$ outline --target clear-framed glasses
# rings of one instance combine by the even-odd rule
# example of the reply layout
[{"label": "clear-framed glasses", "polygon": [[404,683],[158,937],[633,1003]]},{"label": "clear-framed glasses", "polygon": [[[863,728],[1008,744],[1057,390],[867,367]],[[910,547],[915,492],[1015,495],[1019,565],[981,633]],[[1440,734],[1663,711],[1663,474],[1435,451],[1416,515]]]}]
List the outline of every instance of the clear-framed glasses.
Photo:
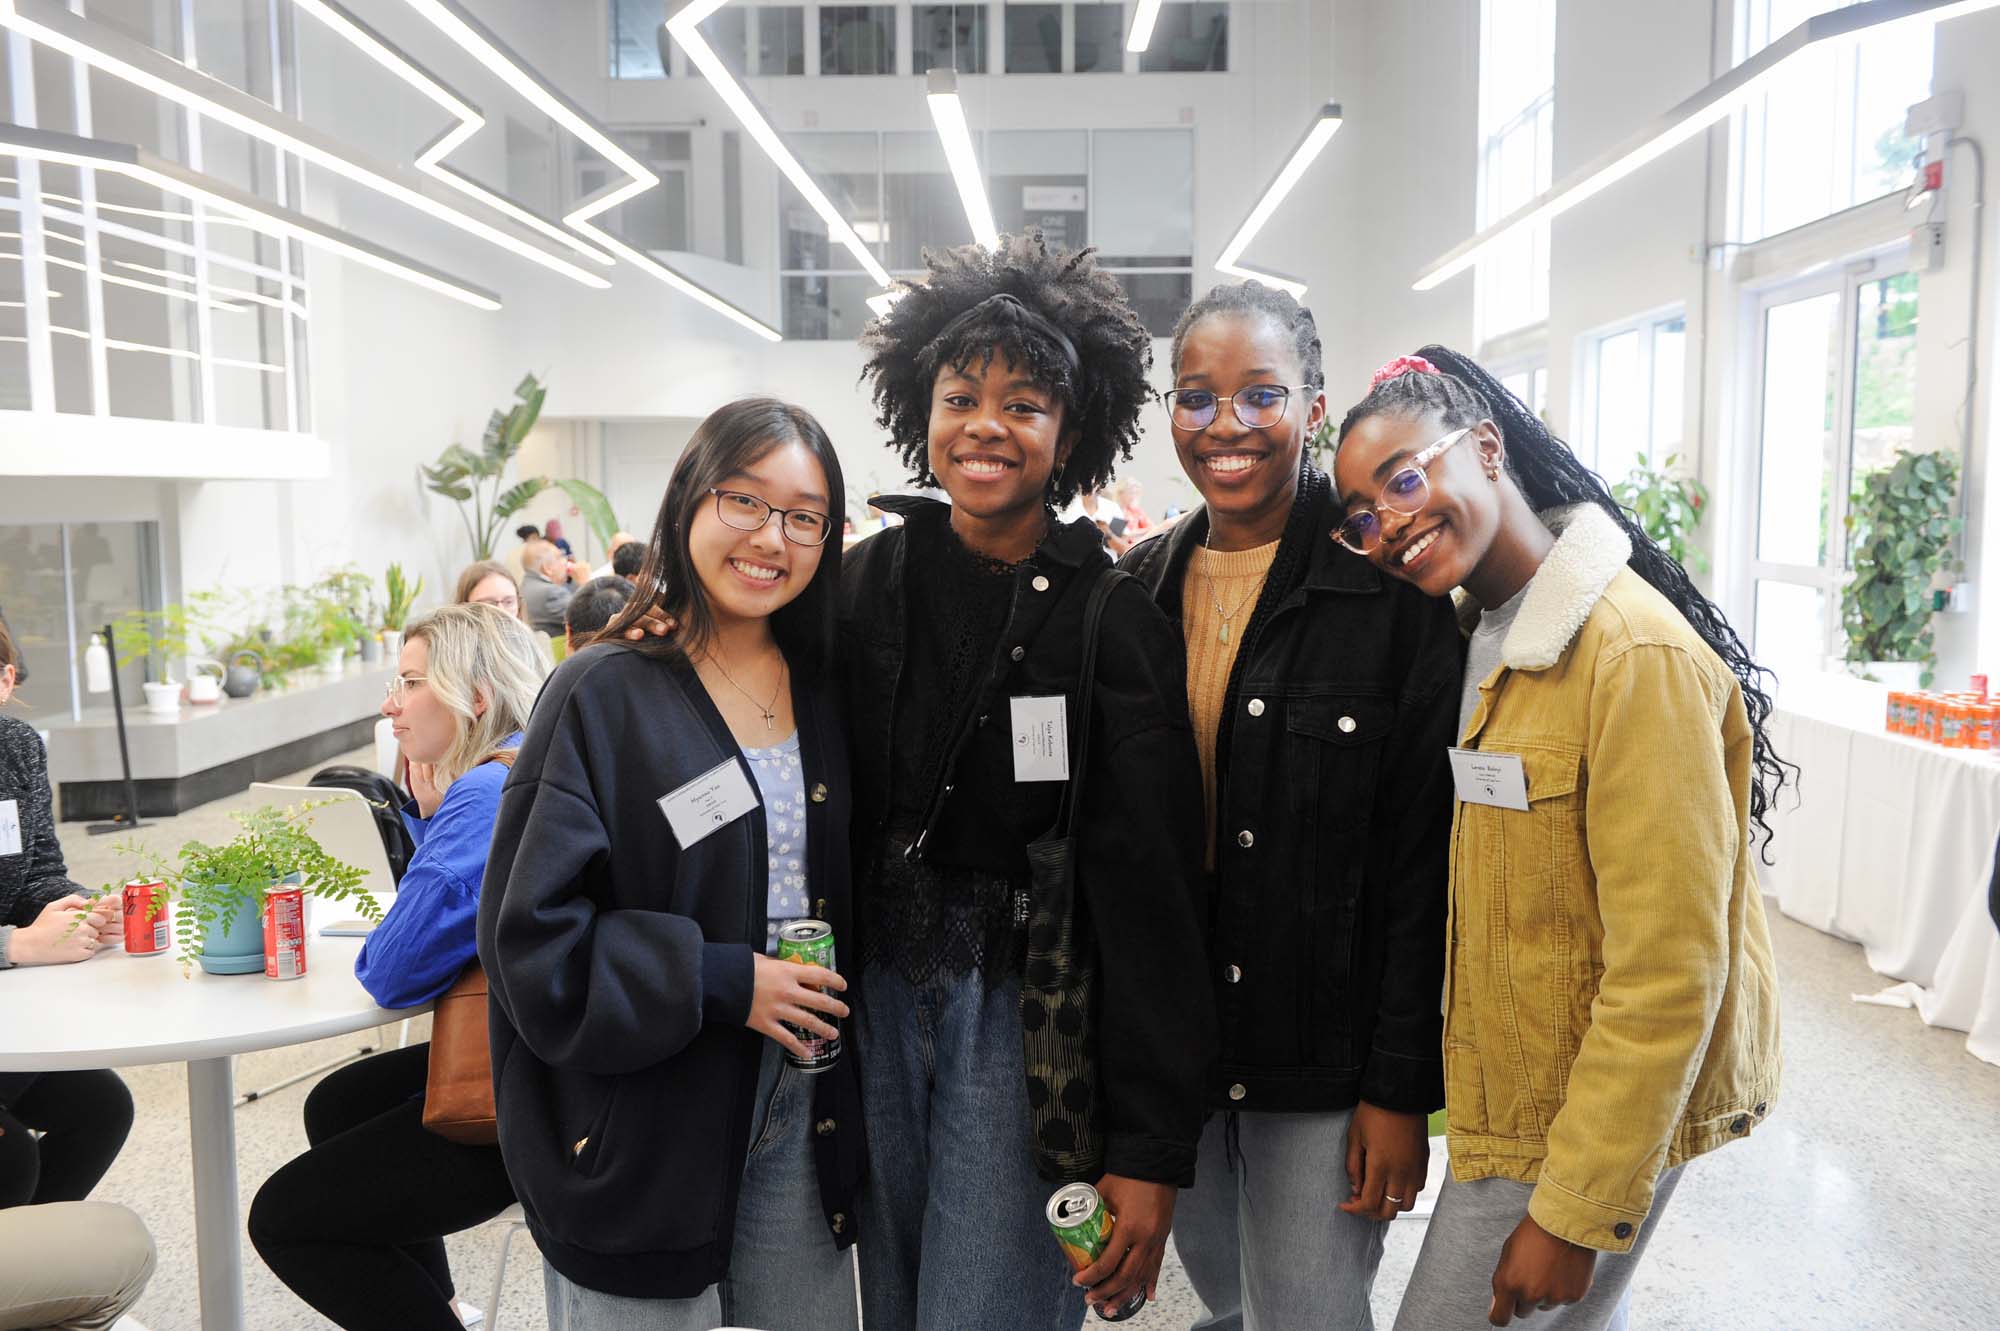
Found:
[{"label": "clear-framed glasses", "polygon": [[510,593],[497,597],[473,597],[469,603],[487,605],[500,610],[511,616],[518,615],[520,601],[516,595]]},{"label": "clear-framed glasses", "polygon": [[1403,516],[1415,515],[1424,509],[1430,496],[1427,478],[1427,467],[1451,447],[1471,434],[1474,427],[1466,427],[1441,437],[1413,456],[1387,479],[1375,504],[1350,511],[1333,535],[1335,540],[1354,553],[1364,555],[1371,553],[1381,544],[1382,529],[1378,514],[1385,510]]},{"label": "clear-framed glasses", "polygon": [[[1294,387],[1269,384],[1254,384],[1240,389],[1229,398],[1235,418],[1247,428],[1270,428],[1284,418]],[[1206,389],[1177,389],[1161,394],[1173,423],[1178,428],[1191,431],[1205,429],[1215,420],[1220,402],[1218,394]],[[1311,386],[1300,386],[1296,391],[1311,392]]]},{"label": "clear-framed glasses", "polygon": [[755,495],[711,487],[709,493],[715,497],[718,517],[726,525],[738,530],[756,531],[764,527],[774,513],[781,516],[781,530],[785,538],[795,544],[811,547],[823,544],[831,530],[830,518],[825,514],[811,509],[778,509]]},{"label": "clear-framed glasses", "polygon": [[403,704],[410,688],[427,680],[428,676],[405,676],[399,673],[386,680],[385,693],[389,700],[399,706]]}]

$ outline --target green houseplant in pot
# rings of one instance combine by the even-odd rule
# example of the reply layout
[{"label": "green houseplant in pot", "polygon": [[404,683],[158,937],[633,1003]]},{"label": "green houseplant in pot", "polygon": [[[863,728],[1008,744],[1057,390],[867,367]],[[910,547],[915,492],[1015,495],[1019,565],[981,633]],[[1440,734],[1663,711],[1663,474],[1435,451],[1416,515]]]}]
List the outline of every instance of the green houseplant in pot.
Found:
[{"label": "green houseplant in pot", "polygon": [[1708,506],[1708,490],[1697,480],[1678,471],[1679,455],[1669,454],[1663,466],[1656,469],[1643,452],[1628,477],[1611,488],[1614,500],[1633,513],[1647,534],[1678,563],[1691,572],[1707,573],[1709,565],[1705,553],[1694,544],[1694,537]]},{"label": "green houseplant in pot", "polygon": [[385,599],[382,621],[383,628],[381,638],[385,656],[389,664],[396,665],[402,640],[402,632],[417,596],[423,591],[424,579],[420,575],[413,584],[409,582],[399,563],[391,563],[386,569],[383,581]]},{"label": "green houseplant in pot", "polygon": [[1842,619],[1847,638],[1846,658],[1855,673],[1898,687],[1928,686],[1936,664],[1931,620],[1936,607],[1932,584],[1964,522],[1952,513],[1959,475],[1958,457],[1944,452],[1914,454],[1900,449],[1889,467],[1858,477],[1846,519],[1852,579],[1842,592]]},{"label": "green houseplant in pot", "polygon": [[146,663],[145,710],[169,714],[179,711],[183,682],[174,674],[178,663],[184,663],[196,650],[206,623],[204,605],[170,604],[155,610],[128,610],[112,623],[118,654],[117,663],[121,668],[139,660]]},{"label": "green houseplant in pot", "polygon": [[427,490],[457,502],[475,560],[491,559],[500,532],[513,525],[510,520],[546,488],[562,488],[601,541],[608,543],[618,527],[610,503],[600,491],[580,480],[531,477],[506,486],[505,475],[540,414],[547,388],[531,373],[515,388],[515,402],[508,410],[493,410],[477,452],[457,443],[444,450],[435,463],[420,467]]},{"label": "green houseplant in pot", "polygon": [[328,803],[321,800],[284,808],[265,806],[231,815],[241,830],[230,841],[216,846],[189,840],[171,860],[160,852],[130,843],[120,847],[139,861],[141,877],[168,883],[168,895],[179,898],[173,928],[183,971],[198,962],[211,975],[262,972],[264,965],[262,921],[268,892],[279,886],[298,886],[311,895],[349,904],[366,919],[380,920],[383,909],[362,886],[364,871],[330,855],[311,834],[312,812]]}]

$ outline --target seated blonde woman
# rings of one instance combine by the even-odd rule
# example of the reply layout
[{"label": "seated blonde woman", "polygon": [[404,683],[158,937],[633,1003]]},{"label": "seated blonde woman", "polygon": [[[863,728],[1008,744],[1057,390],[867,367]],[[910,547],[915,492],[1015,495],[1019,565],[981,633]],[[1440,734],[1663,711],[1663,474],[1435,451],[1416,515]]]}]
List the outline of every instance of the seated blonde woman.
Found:
[{"label": "seated blonde woman", "polygon": [[[277,1171],[260,1189],[249,1216],[250,1237],[271,1270],[317,1311],[347,1331],[457,1331],[461,1324],[442,1237],[489,1220],[515,1200],[498,1148],[455,1145],[421,1126],[429,1044],[379,1054],[333,1072],[312,1091],[303,1109],[310,1150]],[[408,1007],[436,999],[476,956],[476,909],[500,793],[547,668],[541,646],[524,623],[496,606],[449,605],[411,621],[384,707],[408,762],[411,799],[402,812],[416,847],[392,908],[367,940],[355,967],[361,984],[383,1007]]]}]

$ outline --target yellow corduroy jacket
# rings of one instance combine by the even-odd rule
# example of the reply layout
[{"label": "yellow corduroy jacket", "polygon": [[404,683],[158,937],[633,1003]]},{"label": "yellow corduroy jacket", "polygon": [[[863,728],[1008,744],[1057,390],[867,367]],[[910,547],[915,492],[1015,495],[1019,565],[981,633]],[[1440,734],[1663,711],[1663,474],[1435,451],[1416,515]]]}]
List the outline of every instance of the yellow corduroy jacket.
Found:
[{"label": "yellow corduroy jacket", "polygon": [[1498,1176],[1535,1184],[1528,1212],[1549,1233],[1597,1250],[1627,1252],[1650,1207],[1660,1172],[1750,1132],[1769,1114],[1779,1086],[1778,994],[1749,826],[1753,739],[1738,681],[1667,599],[1626,566],[1631,547],[1621,528],[1593,505],[1544,514],[1558,540],[1532,582],[1461,742],[1464,747],[1520,755],[1526,777],[1528,812],[1460,802],[1454,820],[1444,1037],[1451,1167],[1459,1180]]}]

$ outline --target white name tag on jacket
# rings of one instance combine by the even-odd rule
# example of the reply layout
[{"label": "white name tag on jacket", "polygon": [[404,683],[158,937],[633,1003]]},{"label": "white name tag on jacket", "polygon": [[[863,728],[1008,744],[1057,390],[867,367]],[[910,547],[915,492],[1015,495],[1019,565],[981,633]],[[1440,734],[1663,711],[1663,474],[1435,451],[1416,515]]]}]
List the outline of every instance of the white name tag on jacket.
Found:
[{"label": "white name tag on jacket", "polygon": [[1522,811],[1529,809],[1523,764],[1519,754],[1488,752],[1452,747],[1449,751],[1457,798],[1462,802]]},{"label": "white name tag on jacket", "polygon": [[1015,779],[1019,782],[1064,781],[1069,777],[1067,750],[1066,698],[1061,695],[1017,696],[1010,699]]},{"label": "white name tag on jacket", "polygon": [[23,852],[18,803],[15,799],[0,800],[0,856],[17,855]]},{"label": "white name tag on jacket", "polygon": [[665,815],[680,846],[686,849],[758,806],[759,801],[739,761],[732,758],[659,798],[657,803]]}]

